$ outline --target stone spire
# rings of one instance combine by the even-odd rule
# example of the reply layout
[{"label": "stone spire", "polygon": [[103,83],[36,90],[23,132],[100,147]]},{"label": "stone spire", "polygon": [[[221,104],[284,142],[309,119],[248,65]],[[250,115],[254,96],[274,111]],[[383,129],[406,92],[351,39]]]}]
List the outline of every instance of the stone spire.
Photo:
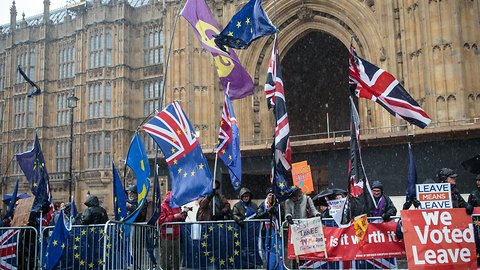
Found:
[{"label": "stone spire", "polygon": [[49,21],[50,15],[50,0],[45,0],[43,1],[44,5],[43,21],[46,25]]},{"label": "stone spire", "polygon": [[17,10],[15,5],[15,1],[12,2],[12,7],[10,9],[10,16],[11,14],[10,23],[10,29],[12,30],[16,28],[16,22]]}]

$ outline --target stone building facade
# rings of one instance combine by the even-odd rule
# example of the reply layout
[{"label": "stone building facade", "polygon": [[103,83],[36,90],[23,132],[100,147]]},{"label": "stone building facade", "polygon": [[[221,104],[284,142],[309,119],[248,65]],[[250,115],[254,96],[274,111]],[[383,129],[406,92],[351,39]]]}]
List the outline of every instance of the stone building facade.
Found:
[{"label": "stone building facade", "polygon": [[[178,15],[185,1],[153,0],[112,0],[70,1],[66,8],[49,10],[49,0],[44,0],[44,14],[17,20],[18,13],[13,2],[11,9],[11,23],[0,28],[0,164],[3,192],[11,191],[14,183],[22,174],[12,157],[16,153],[29,150],[33,138],[33,130],[37,129],[46,160],[55,199],[67,201],[70,178],[70,119],[72,110],[67,106],[67,98],[74,94],[78,99],[78,105],[73,111],[72,184],[76,201],[83,201],[87,193],[98,195],[111,214],[112,202],[111,161],[122,167],[133,132],[153,113],[175,99],[179,101],[200,136],[202,147],[213,167],[214,150],[223,101],[223,94],[212,58],[201,46],[187,22]],[[359,55],[393,74],[432,118],[432,124],[424,130],[411,126],[387,113],[383,108],[368,100],[358,101],[366,159],[376,163],[380,159],[391,165],[391,170],[398,171],[405,162],[393,158],[405,154],[405,143],[417,144],[419,150],[448,146],[463,153],[453,159],[443,155],[443,151],[432,150],[430,161],[419,153],[420,177],[430,177],[434,166],[459,168],[459,160],[479,152],[480,80],[475,71],[480,68],[479,37],[480,2],[476,0],[396,0],[392,1],[352,0],[325,1],[321,0],[264,0],[263,6],[278,29],[280,57],[285,70],[284,78],[292,138],[294,161],[309,160],[317,190],[329,185],[341,187],[346,170],[349,116],[348,93],[348,48],[353,44]],[[242,63],[254,80],[254,95],[232,102],[239,125],[246,186],[256,186],[260,198],[268,182],[271,143],[274,129],[273,115],[267,108],[263,89],[273,38],[265,37],[253,43],[249,49],[237,52]],[[208,4],[221,25],[225,25],[231,17],[247,1],[231,0],[208,0]],[[44,90],[41,95],[27,98],[28,86],[17,73],[18,64]],[[373,169],[369,172],[375,177],[384,177],[387,186],[403,192],[404,184],[396,186],[395,175]],[[232,198],[235,194],[227,184],[228,171],[220,164],[217,175]],[[155,154],[154,143],[142,132],[148,154],[153,158]],[[161,164],[160,174],[166,190],[168,185],[166,165]],[[27,182],[22,180],[21,192],[27,192]]]}]

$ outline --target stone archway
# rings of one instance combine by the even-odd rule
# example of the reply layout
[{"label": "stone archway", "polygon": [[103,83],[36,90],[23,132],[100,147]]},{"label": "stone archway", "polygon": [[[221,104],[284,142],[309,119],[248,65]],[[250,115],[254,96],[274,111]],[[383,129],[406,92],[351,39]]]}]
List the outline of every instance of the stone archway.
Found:
[{"label": "stone archway", "polygon": [[282,60],[283,76],[291,135],[307,135],[327,132],[327,113],[330,132],[348,130],[350,121],[350,111],[348,81],[348,50],[342,42],[335,37],[325,32],[319,31],[309,31],[297,40],[288,50]]}]

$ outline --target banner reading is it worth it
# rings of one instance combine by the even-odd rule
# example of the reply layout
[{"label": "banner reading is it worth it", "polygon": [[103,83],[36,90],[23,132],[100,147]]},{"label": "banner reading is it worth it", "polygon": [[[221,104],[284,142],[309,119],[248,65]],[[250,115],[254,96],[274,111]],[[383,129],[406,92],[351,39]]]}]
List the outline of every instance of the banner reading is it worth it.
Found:
[{"label": "banner reading is it worth it", "polygon": [[[361,242],[356,235],[353,225],[346,228],[339,228],[323,226],[323,232],[325,237],[326,249],[329,258],[325,258],[324,252],[311,253],[298,256],[300,260],[342,261],[359,260],[382,258],[394,258],[405,257],[405,249],[403,241],[396,238],[395,232],[397,224],[396,222],[387,222],[383,223],[369,223],[364,239]],[[290,241],[289,235],[288,256],[289,259],[294,260],[295,256],[293,245]]]}]

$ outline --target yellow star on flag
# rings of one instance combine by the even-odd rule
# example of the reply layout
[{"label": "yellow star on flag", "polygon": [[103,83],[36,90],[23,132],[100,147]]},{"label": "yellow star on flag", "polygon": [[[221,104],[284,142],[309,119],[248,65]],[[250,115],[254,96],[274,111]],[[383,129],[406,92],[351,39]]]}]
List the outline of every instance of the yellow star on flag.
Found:
[{"label": "yellow star on flag", "polygon": [[195,175],[195,171],[192,171],[191,174],[191,176],[194,176]]},{"label": "yellow star on flag", "polygon": [[245,22],[247,25],[250,24],[250,18],[247,17]]},{"label": "yellow star on flag", "polygon": [[[228,34],[228,36],[233,37],[233,35],[234,37],[233,32],[230,31]],[[222,120],[221,123],[223,122]]]},{"label": "yellow star on flag", "polygon": [[236,25],[238,29],[239,28],[241,27],[241,23],[239,20]]},{"label": "yellow star on flag", "polygon": [[38,185],[39,184],[35,183],[34,182],[33,187],[37,187]]},{"label": "yellow star on flag", "polygon": [[204,166],[203,163],[200,163],[199,165],[199,169],[203,169]]},{"label": "yellow star on flag", "polygon": [[214,257],[210,257],[210,263],[214,263],[216,259]]},{"label": "yellow star on flag", "polygon": [[75,253],[74,256],[75,259],[79,259],[80,255],[79,253]]},{"label": "yellow star on flag", "polygon": [[177,172],[179,173],[177,174],[181,174],[182,170],[182,168],[178,168]]},{"label": "yellow star on flag", "polygon": [[171,153],[175,153],[175,150],[172,146],[171,151]]},{"label": "yellow star on flag", "polygon": [[57,242],[59,241],[55,240],[51,243],[55,246],[59,243]]}]

